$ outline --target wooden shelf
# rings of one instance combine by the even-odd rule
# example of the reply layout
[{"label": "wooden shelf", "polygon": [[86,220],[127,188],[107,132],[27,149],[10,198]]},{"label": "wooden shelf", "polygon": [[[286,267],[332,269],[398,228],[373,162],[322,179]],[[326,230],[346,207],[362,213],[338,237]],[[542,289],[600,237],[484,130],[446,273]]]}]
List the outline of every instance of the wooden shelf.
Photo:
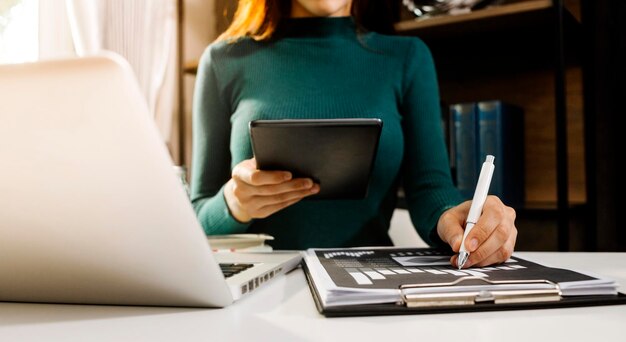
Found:
[{"label": "wooden shelf", "polygon": [[[405,35],[417,35],[426,40],[446,38],[454,38],[460,36],[471,36],[492,35],[495,27],[499,31],[539,30],[548,26],[552,29],[554,14],[554,8],[551,0],[529,0],[511,4],[491,7],[462,14],[452,15],[444,15],[420,19],[408,19],[396,23],[395,28],[398,34]],[[565,7],[565,30],[569,31],[573,28],[580,26],[580,22],[575,14],[576,8],[569,9]],[[552,37],[552,35],[543,34],[548,37]]]},{"label": "wooden shelf", "polygon": [[455,15],[445,15],[421,19],[401,21],[394,26],[398,32],[409,33],[413,31],[442,26],[447,26],[474,21],[481,21],[500,18],[511,15],[517,15],[525,13],[531,13],[542,12],[552,7],[552,0],[532,0],[506,5],[489,7],[472,12]]},{"label": "wooden shelf", "polygon": [[199,64],[198,60],[193,60],[195,61],[189,61],[184,63],[183,70],[185,74],[189,74],[194,75],[197,73],[198,65]]}]

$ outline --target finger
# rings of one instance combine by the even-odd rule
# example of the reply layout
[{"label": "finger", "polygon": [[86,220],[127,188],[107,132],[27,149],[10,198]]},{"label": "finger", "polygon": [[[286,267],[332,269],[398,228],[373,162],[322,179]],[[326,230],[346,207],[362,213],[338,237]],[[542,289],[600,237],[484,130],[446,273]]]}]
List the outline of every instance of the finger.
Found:
[{"label": "finger", "polygon": [[282,203],[296,201],[319,192],[319,185],[315,185],[310,189],[302,190],[284,193],[271,196],[254,196],[242,200],[242,206],[245,207],[250,216],[254,218],[263,218],[276,211],[268,210],[267,207],[272,207]]},{"label": "finger", "polygon": [[258,208],[261,209],[266,206],[270,206],[278,204],[285,202],[289,202],[296,199],[301,199],[319,192],[319,185],[315,185],[309,189],[299,190],[282,193],[269,196],[255,196],[251,199],[258,201],[259,205]]},{"label": "finger", "polygon": [[[236,198],[244,205],[252,201],[263,201],[262,205],[266,205],[267,201],[264,201],[262,198],[258,198],[264,196],[269,197],[287,193],[289,192],[307,190],[311,190],[315,185],[311,179],[299,179],[293,180],[276,185],[254,186],[239,180],[234,179],[233,192]],[[275,200],[270,203],[274,203],[277,201]]]},{"label": "finger", "polygon": [[[479,221],[476,228],[469,233],[466,242],[466,247],[471,254],[468,262],[468,266],[481,263],[502,247],[505,243],[509,241],[511,235],[517,236],[517,228],[515,228],[515,210],[502,204],[499,200],[492,202],[496,204],[494,208],[489,208],[488,212],[483,215]],[[483,236],[489,234],[484,241]]]},{"label": "finger", "polygon": [[[465,247],[470,253],[474,252],[487,241],[493,232],[500,223],[506,220],[506,206],[495,196],[488,196],[488,197],[483,207],[483,212],[474,226],[465,239]],[[505,242],[507,237],[502,237],[501,243]]]},{"label": "finger", "polygon": [[509,238],[504,245],[503,245],[491,255],[484,260],[478,263],[476,266],[482,267],[491,265],[505,262],[512,256],[517,236],[517,231],[518,230],[514,229],[513,234],[511,234]]},{"label": "finger", "polygon": [[466,265],[470,266],[481,263],[499,250],[503,246],[507,243],[512,233],[512,226],[507,222],[503,222],[496,227],[496,228],[492,230],[492,234],[476,249],[474,251],[470,251],[470,256]]},{"label": "finger", "polygon": [[267,185],[257,186],[246,185],[254,195],[263,196],[271,196],[284,193],[301,190],[307,190],[312,188],[315,184],[311,179],[307,178],[298,178],[278,184]]},{"label": "finger", "polygon": [[268,216],[300,201],[304,198],[319,192],[319,186],[316,185],[313,189],[303,194],[297,196],[288,200],[267,205],[260,208],[256,213],[255,217],[259,218],[263,218]]},{"label": "finger", "polygon": [[457,268],[458,266],[458,254],[453,255],[450,259],[450,262],[453,267]]},{"label": "finger", "polygon": [[232,174],[232,178],[251,185],[258,185],[278,184],[289,180],[292,178],[292,174],[287,171],[265,171],[256,169],[256,162],[254,158],[243,161],[233,168]]}]

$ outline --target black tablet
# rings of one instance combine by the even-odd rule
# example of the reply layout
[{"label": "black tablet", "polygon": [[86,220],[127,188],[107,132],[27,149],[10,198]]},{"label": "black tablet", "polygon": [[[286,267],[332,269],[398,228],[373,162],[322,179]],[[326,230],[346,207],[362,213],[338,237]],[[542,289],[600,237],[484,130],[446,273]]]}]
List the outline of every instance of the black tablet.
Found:
[{"label": "black tablet", "polygon": [[277,170],[290,171],[296,177],[309,177],[320,185],[320,193],[306,198],[315,199],[362,199],[366,197],[371,173],[375,159],[382,127],[382,120],[366,118],[364,119],[306,119],[260,120],[251,121],[249,126],[253,152],[257,162],[257,167],[262,170]]}]

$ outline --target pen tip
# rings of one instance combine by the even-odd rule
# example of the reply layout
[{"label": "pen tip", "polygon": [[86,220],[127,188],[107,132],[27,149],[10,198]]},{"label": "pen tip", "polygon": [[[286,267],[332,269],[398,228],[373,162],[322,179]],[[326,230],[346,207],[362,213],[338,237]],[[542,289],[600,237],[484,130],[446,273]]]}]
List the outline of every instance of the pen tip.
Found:
[{"label": "pen tip", "polygon": [[466,262],[469,256],[469,253],[463,251],[459,253],[459,256],[457,262],[458,268],[459,270],[462,269],[462,268]]}]

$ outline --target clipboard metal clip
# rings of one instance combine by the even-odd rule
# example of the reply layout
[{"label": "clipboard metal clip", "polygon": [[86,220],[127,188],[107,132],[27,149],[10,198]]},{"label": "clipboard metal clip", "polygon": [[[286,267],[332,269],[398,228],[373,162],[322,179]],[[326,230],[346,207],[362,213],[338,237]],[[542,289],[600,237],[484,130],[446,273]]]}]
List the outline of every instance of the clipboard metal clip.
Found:
[{"label": "clipboard metal clip", "polygon": [[[467,276],[448,283],[420,284],[408,284],[400,286],[401,299],[398,304],[411,308],[416,307],[450,306],[461,305],[471,305],[484,303],[503,304],[560,301],[562,293],[558,284],[547,280],[524,280],[492,281],[481,277]],[[454,291],[453,287],[466,287],[459,291]]]}]

